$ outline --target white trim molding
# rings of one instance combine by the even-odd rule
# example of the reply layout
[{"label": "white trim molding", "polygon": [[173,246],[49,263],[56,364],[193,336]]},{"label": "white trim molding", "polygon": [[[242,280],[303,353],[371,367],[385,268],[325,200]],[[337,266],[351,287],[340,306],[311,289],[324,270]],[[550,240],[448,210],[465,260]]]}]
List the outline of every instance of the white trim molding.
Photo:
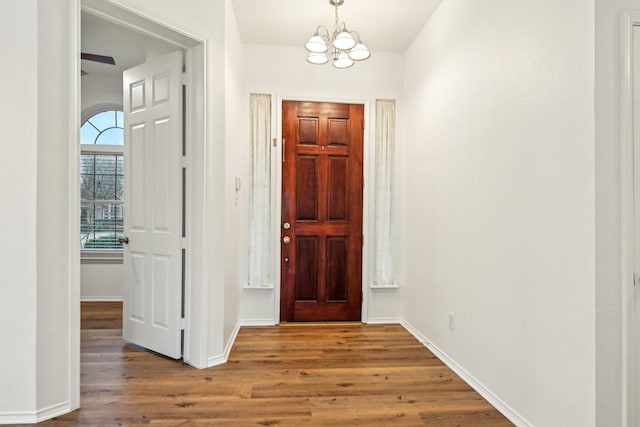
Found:
[{"label": "white trim molding", "polygon": [[81,94],[80,67],[81,35],[81,7],[80,0],[72,0],[69,5],[71,15],[69,57],[69,88],[70,111],[69,118],[68,175],[69,201],[68,212],[70,212],[69,223],[69,263],[68,267],[69,287],[68,337],[69,401],[65,410],[68,412],[80,408],[80,327],[81,268],[80,219],[79,211],[80,205],[80,134]]},{"label": "white trim molding", "polygon": [[82,296],[81,298],[81,302],[121,302],[123,301],[123,297],[121,296]]},{"label": "white trim molding", "polygon": [[396,317],[390,317],[386,318],[383,317],[379,318],[369,318],[367,322],[366,323],[371,325],[378,324],[402,324],[403,321],[402,318]]},{"label": "white trim molding", "polygon": [[278,325],[279,321],[278,323],[275,319],[244,319],[240,320],[240,327],[248,326],[246,327],[261,326],[274,326]]},{"label": "white trim molding", "polygon": [[230,336],[225,345],[224,349],[223,354],[209,357],[207,363],[207,367],[211,367],[220,365],[224,364],[228,361],[231,350],[239,332],[240,331],[241,323],[237,322]]},{"label": "white trim molding", "polygon": [[634,243],[634,108],[634,84],[633,77],[635,56],[633,42],[633,28],[640,25],[640,11],[621,11],[621,79],[620,94],[621,104],[620,127],[621,207],[621,260],[622,330],[622,402],[623,426],[636,426],[638,414],[634,414],[634,387],[633,383],[634,369],[633,336],[639,331],[634,331],[633,285],[635,252]]},{"label": "white trim molding", "polygon": [[66,401],[61,403],[49,406],[40,410],[27,412],[16,412],[0,413],[0,424],[33,424],[48,420],[68,413],[74,410],[69,401]]}]

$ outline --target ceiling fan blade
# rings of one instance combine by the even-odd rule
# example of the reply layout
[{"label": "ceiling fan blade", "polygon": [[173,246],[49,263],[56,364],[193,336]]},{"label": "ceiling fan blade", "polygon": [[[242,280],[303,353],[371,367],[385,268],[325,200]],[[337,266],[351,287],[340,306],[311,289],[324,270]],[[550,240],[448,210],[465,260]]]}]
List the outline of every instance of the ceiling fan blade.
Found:
[{"label": "ceiling fan blade", "polygon": [[102,63],[106,64],[115,65],[115,61],[113,57],[109,56],[100,55],[87,53],[81,53],[81,59],[86,60]]}]

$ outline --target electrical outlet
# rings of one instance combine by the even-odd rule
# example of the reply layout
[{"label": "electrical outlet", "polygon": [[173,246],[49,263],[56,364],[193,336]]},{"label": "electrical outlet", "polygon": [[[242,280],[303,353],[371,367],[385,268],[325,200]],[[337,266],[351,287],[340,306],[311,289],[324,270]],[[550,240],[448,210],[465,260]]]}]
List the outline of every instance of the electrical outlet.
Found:
[{"label": "electrical outlet", "polygon": [[449,312],[449,328],[451,331],[455,331],[455,317],[454,313]]}]

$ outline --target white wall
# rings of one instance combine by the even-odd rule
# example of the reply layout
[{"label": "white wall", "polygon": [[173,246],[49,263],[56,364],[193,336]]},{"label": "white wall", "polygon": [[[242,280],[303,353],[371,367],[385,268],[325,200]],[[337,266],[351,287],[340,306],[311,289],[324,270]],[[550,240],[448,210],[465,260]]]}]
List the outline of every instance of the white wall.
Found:
[{"label": "white wall", "polygon": [[123,274],[123,265],[121,260],[108,260],[94,261],[83,261],[81,265],[81,300],[86,301],[121,301],[124,295]]},{"label": "white wall", "polygon": [[[225,255],[231,261],[225,264],[225,284],[224,297],[225,301],[224,332],[223,341],[229,350],[232,343],[233,335],[239,325],[239,297],[242,284],[239,275],[246,257],[246,251],[241,253],[239,249],[244,247],[237,238],[238,231],[247,225],[240,220],[249,207],[242,196],[242,185],[240,191],[236,192],[235,187],[235,178],[240,176],[239,165],[245,157],[246,151],[239,147],[244,128],[239,120],[242,109],[242,46],[233,8],[230,0],[225,0],[225,79],[226,83],[225,106],[225,111],[227,122],[225,126],[225,139],[227,148],[225,152],[225,218]],[[248,185],[248,180],[243,182]]]},{"label": "white wall", "polygon": [[[404,320],[493,394],[522,421],[539,426],[595,426],[595,243],[593,68],[594,57],[593,2],[581,0],[501,1],[445,0],[414,42],[405,56],[404,156],[401,161],[405,199],[399,218],[404,225]],[[449,330],[449,312],[455,315],[455,331]]]},{"label": "white wall", "polygon": [[2,186],[0,191],[4,200],[12,200],[0,212],[0,225],[4,242],[0,247],[0,257],[3,261],[3,276],[0,288],[0,342],[12,350],[3,352],[0,367],[0,421],[11,418],[11,414],[26,414],[36,410],[36,321],[37,309],[36,236],[37,140],[37,105],[38,39],[37,0],[27,0],[22,2],[4,2],[0,28],[1,39],[13,41],[3,48],[6,63],[12,63],[10,67],[2,67],[0,73],[0,115],[3,127],[4,155],[0,157],[0,178],[3,182],[12,184]]},{"label": "white wall", "polygon": [[82,120],[86,119],[95,113],[95,108],[101,105],[118,105],[122,109],[123,99],[122,76],[114,75],[97,75],[90,74],[81,77],[81,100]]},{"label": "white wall", "polygon": [[36,345],[37,351],[37,403],[39,411],[49,411],[57,414],[68,410],[70,403],[70,373],[71,348],[69,331],[71,327],[70,306],[72,299],[70,257],[80,259],[68,237],[74,235],[72,229],[78,222],[71,220],[71,213],[78,213],[71,206],[74,199],[69,190],[70,178],[76,173],[70,162],[71,140],[78,129],[71,129],[73,122],[70,111],[74,101],[71,97],[71,90],[75,75],[68,59],[74,53],[73,33],[67,30],[74,27],[75,12],[73,2],[58,3],[38,1],[38,124],[37,241],[38,308]]},{"label": "white wall", "polygon": [[620,135],[620,124],[621,52],[620,27],[621,11],[626,10],[640,11],[640,3],[636,0],[595,0],[595,41],[596,87],[595,96],[596,126],[596,233],[597,327],[596,331],[597,359],[597,425],[623,425],[622,401],[623,375],[621,362],[623,357],[622,324],[621,230]]},{"label": "white wall", "polygon": [[[395,99],[397,103],[397,121],[401,120],[404,109],[402,105],[402,54],[374,52],[369,60],[356,64],[348,70],[338,70],[327,64],[320,66],[308,64],[306,60],[306,52],[303,46],[289,47],[258,45],[243,45],[244,92],[241,99],[243,110],[242,132],[239,139],[243,152],[240,168],[243,182],[249,183],[249,93],[271,93],[274,103],[273,116],[281,107],[275,103],[279,96],[285,99],[306,99],[369,103],[369,115],[366,119],[366,144],[374,145],[373,112],[375,108],[375,99]],[[278,283],[273,283],[275,289],[243,289],[239,316],[244,323],[279,323],[276,313]],[[362,315],[371,321],[396,320],[400,317],[400,290],[373,291],[368,287],[371,279],[365,274],[363,278],[366,287],[364,295],[368,302],[367,312]],[[247,272],[248,211],[244,210],[238,238],[242,244],[242,271],[240,277],[246,284]],[[401,252],[397,250],[396,254],[396,278],[401,282],[400,271]],[[366,211],[364,220],[373,225],[373,211]],[[371,227],[364,226],[365,240],[372,239]],[[398,129],[397,145],[401,151],[402,130]],[[248,195],[245,191],[242,196],[243,203],[248,206]],[[272,192],[281,192],[276,184],[272,182]],[[367,264],[370,254],[364,253],[363,260]],[[365,159],[365,168],[373,164],[369,159]],[[367,186],[364,190],[369,198],[371,187]],[[274,128],[272,137],[281,137]],[[395,247],[400,249],[399,240],[396,238]],[[367,268],[371,271],[370,263]]]},{"label": "white wall", "polygon": [[71,50],[75,44],[66,30],[73,27],[72,0],[62,5],[48,2],[27,1],[3,4],[2,35],[11,42],[4,51],[12,67],[3,67],[1,82],[3,95],[0,104],[6,141],[1,172],[8,185],[2,186],[3,198],[12,201],[2,214],[2,225],[5,242],[0,248],[3,264],[3,284],[0,288],[0,340],[9,351],[4,351],[0,371],[0,422],[33,422],[70,410],[73,404],[70,372],[74,369],[71,353],[70,312],[72,273],[77,262],[70,249],[71,203],[68,189],[70,173],[70,131],[73,120],[69,112],[72,79],[69,64]]}]

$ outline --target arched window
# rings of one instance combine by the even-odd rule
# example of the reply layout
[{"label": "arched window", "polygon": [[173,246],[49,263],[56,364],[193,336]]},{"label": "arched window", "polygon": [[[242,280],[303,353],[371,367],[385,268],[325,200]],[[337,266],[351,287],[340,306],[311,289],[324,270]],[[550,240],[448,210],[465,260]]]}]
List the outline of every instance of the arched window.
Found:
[{"label": "arched window", "polygon": [[124,141],[123,118],[123,112],[116,110],[109,110],[100,112],[91,116],[82,124],[81,131],[81,141],[84,150],[84,145],[101,145],[122,146]]},{"label": "arched window", "polygon": [[96,113],[87,119],[81,126],[81,166],[80,173],[81,205],[81,247],[83,251],[108,250],[122,251],[122,245],[117,241],[123,235],[124,205],[124,164],[123,149],[124,143],[123,114],[121,110],[112,109]]}]

